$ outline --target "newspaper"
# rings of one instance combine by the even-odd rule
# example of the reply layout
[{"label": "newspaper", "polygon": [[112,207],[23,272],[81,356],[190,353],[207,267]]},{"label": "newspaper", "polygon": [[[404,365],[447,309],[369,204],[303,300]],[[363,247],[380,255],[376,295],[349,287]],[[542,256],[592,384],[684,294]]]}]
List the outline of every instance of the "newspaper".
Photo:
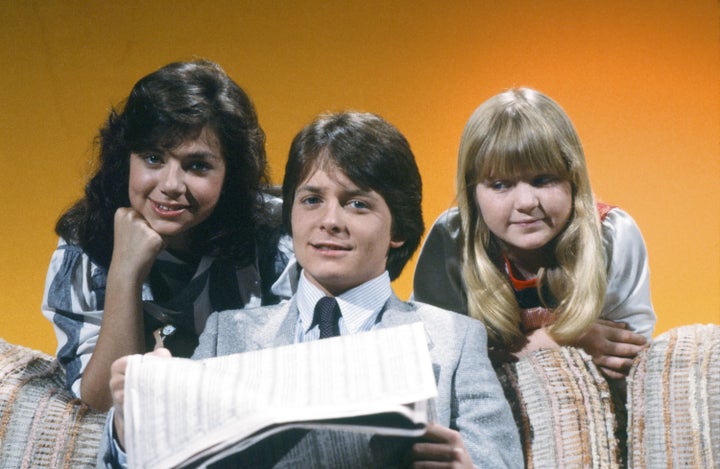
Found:
[{"label": "newspaper", "polygon": [[195,361],[187,359],[137,355],[130,357],[126,372],[124,408],[125,422],[125,441],[129,468],[200,467],[246,448],[274,433],[290,428],[330,428],[366,432],[383,435],[419,436],[424,433],[426,424],[434,419],[432,410],[437,391],[423,324],[414,324],[310,342]]}]

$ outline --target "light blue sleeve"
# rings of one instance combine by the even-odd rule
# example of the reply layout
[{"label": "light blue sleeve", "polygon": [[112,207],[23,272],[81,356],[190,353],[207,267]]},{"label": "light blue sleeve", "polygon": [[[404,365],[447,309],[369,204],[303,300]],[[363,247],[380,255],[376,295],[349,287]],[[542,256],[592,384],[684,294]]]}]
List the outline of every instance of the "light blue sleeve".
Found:
[{"label": "light blue sleeve", "polygon": [[125,453],[120,447],[118,442],[114,437],[113,425],[114,415],[114,408],[111,408],[106,418],[106,422],[101,440],[97,458],[97,468],[108,469],[127,469],[127,458]]},{"label": "light blue sleeve", "polygon": [[42,313],[53,324],[58,343],[56,355],[59,362],[64,367],[66,378],[66,388],[76,396],[80,395],[81,376],[94,350],[98,337],[103,315],[105,291],[107,279],[106,271],[92,262],[79,246],[69,244],[60,238],[56,251],[52,255],[46,279],[42,303]]},{"label": "light blue sleeve", "polygon": [[628,213],[618,208],[613,208],[603,220],[602,234],[608,272],[606,296],[601,314],[601,318],[626,323],[629,329],[642,335],[648,340],[652,338],[656,317],[651,300],[649,270],[647,251],[642,235],[636,223]]}]

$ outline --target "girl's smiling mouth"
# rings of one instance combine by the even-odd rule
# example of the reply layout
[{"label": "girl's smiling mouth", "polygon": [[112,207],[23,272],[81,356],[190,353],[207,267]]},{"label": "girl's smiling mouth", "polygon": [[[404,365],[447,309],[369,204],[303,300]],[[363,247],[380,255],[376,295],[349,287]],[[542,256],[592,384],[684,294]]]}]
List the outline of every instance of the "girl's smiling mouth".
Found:
[{"label": "girl's smiling mouth", "polygon": [[162,203],[155,201],[151,201],[155,212],[163,216],[175,216],[179,215],[184,212],[190,208],[190,206],[181,204],[171,203]]}]

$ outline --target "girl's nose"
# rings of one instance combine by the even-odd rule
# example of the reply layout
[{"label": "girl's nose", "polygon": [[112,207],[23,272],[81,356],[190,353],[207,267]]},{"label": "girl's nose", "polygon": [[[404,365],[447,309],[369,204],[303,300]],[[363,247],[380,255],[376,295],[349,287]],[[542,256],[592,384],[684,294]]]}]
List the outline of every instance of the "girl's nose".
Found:
[{"label": "girl's nose", "polygon": [[515,204],[517,209],[524,211],[531,210],[539,206],[539,199],[535,187],[524,182],[519,182],[515,189]]},{"label": "girl's nose", "polygon": [[161,191],[167,195],[176,195],[181,194],[184,190],[184,173],[180,164],[176,163],[171,160],[171,161],[167,163],[161,177],[160,186]]}]

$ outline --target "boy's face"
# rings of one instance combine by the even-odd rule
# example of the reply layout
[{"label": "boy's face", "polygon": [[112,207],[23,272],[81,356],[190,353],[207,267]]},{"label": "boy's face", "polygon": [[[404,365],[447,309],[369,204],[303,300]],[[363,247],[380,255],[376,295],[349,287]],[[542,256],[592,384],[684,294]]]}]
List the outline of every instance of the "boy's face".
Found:
[{"label": "boy's face", "polygon": [[392,216],[383,196],[374,191],[366,191],[359,188],[340,170],[331,164],[325,164],[323,168],[313,170],[305,181],[300,183],[296,191],[291,213],[292,233],[295,254],[308,280],[330,295],[336,296],[378,276],[385,271],[388,249],[402,246],[403,241],[391,240]]}]

